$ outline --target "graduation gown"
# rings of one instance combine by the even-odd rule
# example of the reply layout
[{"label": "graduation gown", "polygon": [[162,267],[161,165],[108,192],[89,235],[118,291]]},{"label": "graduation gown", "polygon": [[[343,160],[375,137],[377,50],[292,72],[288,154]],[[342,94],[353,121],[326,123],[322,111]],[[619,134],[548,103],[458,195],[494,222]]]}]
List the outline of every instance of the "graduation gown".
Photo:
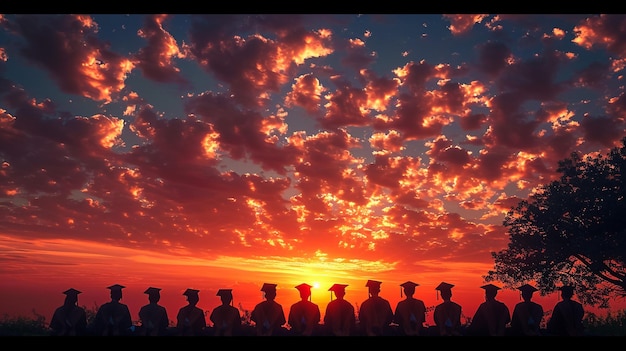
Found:
[{"label": "graduation gown", "polygon": [[324,325],[328,333],[332,336],[349,336],[355,334],[356,320],[355,309],[351,303],[343,299],[336,299],[329,302],[327,306],[324,318]]},{"label": "graduation gown", "polygon": [[547,325],[547,330],[550,335],[565,336],[579,336],[583,335],[583,327],[582,320],[584,316],[584,310],[582,304],[576,301],[570,300],[562,300],[555,305],[550,319]]},{"label": "graduation gown", "polygon": [[125,336],[131,334],[132,321],[128,306],[117,301],[111,301],[102,305],[98,310],[95,317],[94,324],[95,334],[98,336]]},{"label": "graduation gown", "polygon": [[230,305],[220,305],[213,309],[210,316],[210,319],[213,324],[214,336],[229,336],[236,335],[240,332],[241,324],[241,316],[238,308]]},{"label": "graduation gown", "polygon": [[426,307],[423,301],[415,298],[406,298],[406,299],[398,302],[394,315],[394,321],[399,327],[400,335],[420,335],[423,330],[423,324],[425,320]]},{"label": "graduation gown", "polygon": [[321,314],[318,305],[308,300],[302,300],[292,304],[288,317],[288,322],[294,335],[301,335],[310,336],[317,330],[321,319]]},{"label": "graduation gown", "polygon": [[437,331],[440,336],[456,336],[463,335],[461,321],[462,307],[458,304],[452,301],[444,301],[435,307],[434,314],[434,322],[437,328]]},{"label": "graduation gown", "polygon": [[81,336],[86,334],[87,326],[86,313],[83,308],[73,304],[71,305],[64,305],[57,308],[54,312],[50,323],[50,327],[52,330],[51,334],[57,336]]},{"label": "graduation gown", "polygon": [[266,300],[257,304],[251,313],[251,320],[255,322],[256,328],[256,334],[259,336],[269,336],[273,335],[277,332],[280,332],[280,328],[286,323],[286,320],[282,305],[272,300]]},{"label": "graduation gown", "polygon": [[474,316],[468,329],[469,335],[482,336],[504,336],[506,331],[506,326],[511,320],[509,309],[504,303],[496,300],[489,300],[480,304]]},{"label": "graduation gown", "polygon": [[359,323],[365,335],[370,336],[374,336],[387,335],[389,332],[390,324],[392,323],[394,314],[389,302],[385,299],[379,296],[372,296],[363,302],[359,311]]},{"label": "graduation gown", "polygon": [[165,307],[161,306],[156,303],[150,303],[140,308],[139,315],[141,323],[141,327],[138,335],[151,336],[159,336],[166,335],[169,323],[169,319]]},{"label": "graduation gown", "polygon": [[206,320],[203,309],[193,305],[188,305],[181,308],[180,309],[177,315],[177,331],[178,335],[183,336],[198,336],[203,335],[204,331],[206,327]]},{"label": "graduation gown", "polygon": [[543,317],[543,309],[541,305],[532,301],[524,301],[516,304],[514,308],[511,320],[511,334],[517,336],[536,336],[541,335],[540,330],[540,324]]}]

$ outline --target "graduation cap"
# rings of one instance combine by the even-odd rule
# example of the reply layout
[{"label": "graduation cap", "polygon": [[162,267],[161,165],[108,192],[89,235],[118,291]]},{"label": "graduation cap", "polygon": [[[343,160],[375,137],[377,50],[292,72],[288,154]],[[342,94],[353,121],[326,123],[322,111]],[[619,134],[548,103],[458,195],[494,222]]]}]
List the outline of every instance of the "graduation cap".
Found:
[{"label": "graduation cap", "polygon": [[216,294],[216,296],[225,297],[232,297],[232,289],[219,289]]},{"label": "graduation cap", "polygon": [[331,291],[331,302],[332,300],[332,292],[335,292],[336,295],[338,291],[339,292],[345,292],[345,288],[349,285],[345,284],[334,284],[327,290],[330,291]]},{"label": "graduation cap", "polygon": [[538,289],[533,286],[529,284],[525,284],[517,288],[521,291],[521,295],[527,294],[531,294],[536,291],[538,291]]},{"label": "graduation cap", "polygon": [[157,295],[160,293],[161,288],[150,287],[144,291],[144,293],[150,295],[150,296]]},{"label": "graduation cap", "polygon": [[77,290],[73,288],[71,288],[67,290],[62,293],[66,295],[69,296],[76,296],[82,292]]},{"label": "graduation cap", "polygon": [[193,297],[198,297],[199,290],[195,289],[189,289],[189,288],[185,290],[182,295],[184,295],[190,298]]},{"label": "graduation cap", "polygon": [[125,286],[118,284],[113,284],[115,285],[108,286],[107,289],[110,289],[112,291],[117,291],[121,292],[122,289],[126,287]]},{"label": "graduation cap", "polygon": [[525,284],[519,287],[518,286],[518,291],[519,290],[523,292],[529,291],[527,292],[534,292],[539,290],[533,286],[529,284]]},{"label": "graduation cap", "polygon": [[297,289],[301,292],[303,292],[310,291],[312,287],[313,286],[306,283],[303,283],[296,286],[294,287]]},{"label": "graduation cap", "polygon": [[265,283],[264,283],[260,290],[266,293],[271,292],[275,292],[276,290],[277,284]]},{"label": "graduation cap", "polygon": [[406,289],[412,289],[414,290],[416,286],[418,286],[420,285],[411,281],[408,281],[401,284],[399,285],[402,287],[401,292],[401,298],[403,295],[403,290]]},{"label": "graduation cap", "polygon": [[442,282],[435,288],[437,291],[437,300],[439,297],[439,292],[442,291],[451,291],[452,287],[454,287],[454,284],[450,284],[446,282]]},{"label": "graduation cap", "polygon": [[312,285],[310,285],[306,283],[303,283],[296,286],[294,287],[299,290],[301,294],[306,293],[304,294],[308,294],[309,300],[310,302],[311,300],[311,291]]},{"label": "graduation cap", "polygon": [[232,293],[232,289],[219,289],[216,294],[216,296],[220,296],[222,300],[226,300],[224,299],[230,300],[230,302],[231,306],[233,302],[232,300],[233,296]]},{"label": "graduation cap", "polygon": [[561,287],[558,289],[564,293],[569,294],[573,294],[574,290],[574,287],[570,285],[566,285]]},{"label": "graduation cap", "polygon": [[487,291],[496,292],[501,289],[501,288],[493,284],[488,284],[480,287],[481,288],[485,290],[487,293]]},{"label": "graduation cap", "polygon": [[382,283],[383,282],[372,280],[368,280],[365,286],[369,288],[380,288],[380,286]]}]

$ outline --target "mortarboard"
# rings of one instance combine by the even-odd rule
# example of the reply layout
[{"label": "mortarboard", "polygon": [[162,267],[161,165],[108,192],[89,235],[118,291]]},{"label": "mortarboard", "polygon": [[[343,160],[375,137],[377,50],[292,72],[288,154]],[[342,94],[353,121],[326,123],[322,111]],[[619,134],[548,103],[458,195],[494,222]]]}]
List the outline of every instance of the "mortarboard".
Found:
[{"label": "mortarboard", "polygon": [[296,286],[294,287],[300,291],[300,293],[308,293],[310,302],[312,298],[311,293],[311,291],[312,285],[310,285],[306,283],[303,283]]},{"label": "mortarboard", "polygon": [[151,295],[156,295],[160,293],[161,288],[150,287],[144,291],[144,293],[153,296]]},{"label": "mortarboard", "polygon": [[417,286],[419,286],[420,285],[411,281],[408,281],[401,284],[400,285],[403,289],[401,289],[401,297],[403,296],[403,292],[402,290],[405,289],[413,289]]},{"label": "mortarboard", "polygon": [[313,286],[306,283],[303,283],[296,286],[294,287],[297,289],[302,292],[303,291],[310,291],[312,287]]},{"label": "mortarboard", "polygon": [[529,284],[525,284],[517,288],[522,292],[534,292],[539,290],[533,286]]},{"label": "mortarboard", "polygon": [[365,286],[369,288],[379,288],[382,283],[383,282],[372,280],[368,280]]},{"label": "mortarboard", "polygon": [[522,296],[525,294],[531,294],[538,290],[538,289],[533,286],[529,284],[525,284],[517,288],[521,291],[520,295],[520,299],[524,297]]},{"label": "mortarboard", "polygon": [[327,290],[330,291],[331,291],[331,302],[332,300],[332,292],[335,292],[336,295],[338,291],[345,292],[345,288],[349,285],[345,284],[334,284]]},{"label": "mortarboard", "polygon": [[435,289],[440,291],[447,290],[451,289],[455,285],[444,282],[441,282]]},{"label": "mortarboard", "polygon": [[219,289],[216,294],[216,296],[220,296],[223,302],[225,300],[230,300],[230,304],[232,305],[233,303],[232,298],[233,300],[232,289]]},{"label": "mortarboard", "polygon": [[120,290],[126,287],[119,284],[113,284],[115,285],[108,286],[107,289],[110,289],[112,291],[122,291]]},{"label": "mortarboard", "polygon": [[334,284],[327,290],[335,292],[345,290],[345,288],[349,285],[345,284]]},{"label": "mortarboard", "polygon": [[62,293],[69,296],[76,296],[82,292],[77,290],[73,288],[71,288],[67,290]]},{"label": "mortarboard", "polygon": [[219,289],[217,292],[216,296],[225,297],[232,296],[232,289]]},{"label": "mortarboard", "polygon": [[189,289],[189,288],[185,290],[182,295],[184,295],[190,297],[198,297],[199,290],[195,289]]},{"label": "mortarboard", "polygon": [[266,293],[272,291],[276,291],[277,284],[265,283],[264,283],[260,290]]},{"label": "mortarboard", "polygon": [[573,294],[574,288],[574,287],[570,285],[566,285],[559,288],[560,291],[568,293]]},{"label": "mortarboard", "polygon": [[492,291],[496,292],[501,289],[501,288],[493,284],[488,284],[480,287],[486,291]]},{"label": "mortarboard", "polygon": [[454,288],[454,284],[450,284],[446,282],[442,282],[435,288],[437,291],[437,300],[439,296],[439,291],[450,291],[453,286]]}]

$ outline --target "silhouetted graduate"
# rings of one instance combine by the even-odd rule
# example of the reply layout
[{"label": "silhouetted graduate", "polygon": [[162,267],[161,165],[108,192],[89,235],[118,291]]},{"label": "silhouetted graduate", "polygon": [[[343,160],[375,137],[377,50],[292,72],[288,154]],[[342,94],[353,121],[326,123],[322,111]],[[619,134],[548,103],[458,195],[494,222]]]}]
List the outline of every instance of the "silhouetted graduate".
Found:
[{"label": "silhouetted graduate", "polygon": [[101,305],[96,314],[94,321],[94,334],[100,336],[125,336],[132,335],[134,327],[132,323],[131,315],[128,306],[120,302],[122,298],[122,289],[126,287],[124,286],[117,284],[107,287],[110,291],[111,301]]},{"label": "silhouetted graduate", "polygon": [[55,309],[49,326],[51,329],[51,335],[58,336],[82,336],[86,334],[87,330],[87,322],[85,309],[77,305],[78,301],[78,295],[82,292],[72,288],[71,288],[63,292],[66,296],[63,305]]},{"label": "silhouetted graduate", "polygon": [[567,285],[560,288],[562,300],[557,303],[554,308],[550,319],[547,324],[547,331],[549,335],[562,336],[582,336],[584,332],[584,327],[583,323],[584,311],[582,304],[572,299],[574,292],[574,287],[570,285]]},{"label": "silhouetted graduate", "polygon": [[148,295],[149,304],[140,307],[139,316],[141,325],[136,334],[143,336],[162,336],[167,334],[167,329],[169,325],[169,318],[165,307],[158,304],[160,300],[160,288],[150,287],[143,292]]},{"label": "silhouetted graduate", "polygon": [[233,298],[232,289],[219,289],[216,296],[220,296],[221,304],[213,309],[210,315],[210,319],[213,324],[213,336],[228,336],[239,335],[241,332],[242,321],[241,323],[241,315],[239,309],[232,305]]},{"label": "silhouetted graduate", "polygon": [[403,291],[406,298],[398,302],[395,309],[393,321],[397,324],[399,328],[398,330],[400,335],[409,336],[416,336],[421,335],[425,332],[423,323],[424,324],[426,316],[426,308],[424,302],[421,300],[413,297],[416,287],[420,285],[411,281],[408,281],[400,285],[402,287],[401,296]]},{"label": "silhouetted graduate", "polygon": [[444,282],[442,282],[435,288],[437,291],[437,296],[441,295],[443,302],[437,305],[435,308],[433,317],[436,328],[436,335],[443,336],[460,336],[464,334],[463,328],[461,323],[462,307],[458,303],[451,301],[452,295],[452,289],[455,285]]},{"label": "silhouetted graduate", "polygon": [[179,309],[177,316],[177,323],[176,327],[177,335],[182,336],[200,336],[204,335],[206,326],[206,318],[203,310],[197,306],[199,299],[199,290],[195,289],[186,289],[183,295],[187,297],[187,305]]},{"label": "silhouetted graduate", "polygon": [[532,300],[532,295],[537,289],[533,286],[529,284],[525,284],[517,288],[520,290],[523,301],[516,304],[514,308],[511,320],[510,334],[516,336],[537,336],[541,335],[540,323],[543,318],[543,307]]},{"label": "silhouetted graduate", "polygon": [[264,293],[265,300],[257,304],[251,313],[251,319],[255,324],[256,336],[278,336],[285,335],[286,331],[284,327],[286,320],[282,305],[276,302],[275,300],[277,292],[276,290],[277,284],[264,283],[261,289]]},{"label": "silhouetted graduate", "polygon": [[391,335],[391,324],[393,320],[394,313],[390,305],[389,301],[379,296],[381,281],[368,280],[365,286],[367,287],[369,296],[360,306],[358,319],[361,332],[366,336],[376,336]]},{"label": "silhouetted graduate", "polygon": [[311,285],[304,283],[294,287],[299,291],[301,300],[291,305],[288,317],[288,323],[291,328],[291,334],[298,336],[308,336],[317,335],[319,332],[319,324],[321,317],[319,306],[311,301]]},{"label": "silhouetted graduate", "polygon": [[467,330],[469,335],[476,336],[504,336],[506,333],[506,329],[507,325],[511,320],[509,309],[503,302],[496,300],[497,293],[501,288],[492,284],[488,284],[480,287],[485,290],[485,302],[480,304]]},{"label": "silhouetted graduate", "polygon": [[[343,284],[334,284],[327,290],[331,291],[331,300],[327,305],[324,317],[324,327],[328,336],[353,336],[356,332],[356,320],[355,309],[353,305],[344,298],[346,293],[345,288],[349,285]],[[333,292],[334,292],[336,299],[332,299]]]}]

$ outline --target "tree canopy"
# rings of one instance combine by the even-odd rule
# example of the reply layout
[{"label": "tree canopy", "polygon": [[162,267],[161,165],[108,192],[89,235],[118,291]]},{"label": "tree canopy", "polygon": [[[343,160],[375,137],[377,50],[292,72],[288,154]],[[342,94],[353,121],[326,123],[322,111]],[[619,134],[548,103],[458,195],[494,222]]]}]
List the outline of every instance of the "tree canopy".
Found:
[{"label": "tree canopy", "polygon": [[626,215],[624,179],[622,173],[626,168],[626,137],[623,137],[622,146],[611,149],[606,155],[584,156],[579,153],[572,153],[570,157],[559,162],[557,171],[562,174],[560,179],[538,188],[525,200],[521,201],[506,214],[503,225],[508,228],[510,241],[506,249],[491,254],[495,261],[494,268],[484,278],[488,281],[501,281],[508,287],[516,287],[528,282],[534,282],[542,295],[553,292],[563,285],[574,285],[577,296],[584,304],[608,308],[612,298],[626,298]]}]

